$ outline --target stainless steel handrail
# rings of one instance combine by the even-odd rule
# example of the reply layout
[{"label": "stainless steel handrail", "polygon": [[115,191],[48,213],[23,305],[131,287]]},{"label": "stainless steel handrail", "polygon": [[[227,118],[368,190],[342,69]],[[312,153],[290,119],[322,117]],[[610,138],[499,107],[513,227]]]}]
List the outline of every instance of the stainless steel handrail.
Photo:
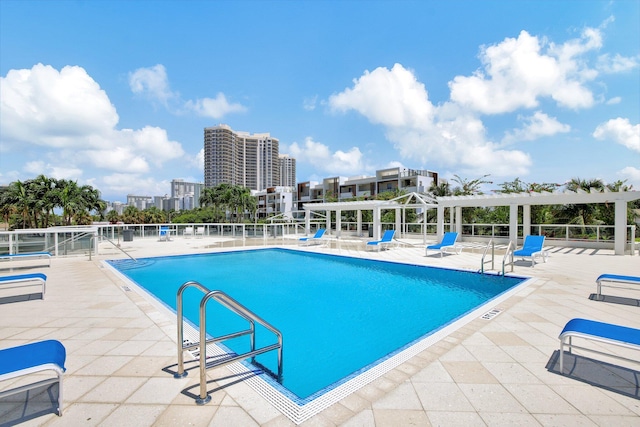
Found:
[{"label": "stainless steel handrail", "polygon": [[[502,274],[504,277],[505,273],[505,265],[511,265],[511,272],[513,272],[514,260],[513,251],[514,253],[514,245],[513,241],[509,241],[504,257],[502,263]],[[510,260],[507,264],[506,260],[510,257]]]},{"label": "stainless steel handrail", "polygon": [[[484,265],[489,262],[491,262],[491,270],[495,269],[494,268],[495,248],[495,244],[492,239],[490,239],[485,248],[481,259],[481,268],[480,270],[481,274],[484,274]],[[490,246],[491,248],[491,257],[490,261],[485,261],[485,257],[489,248]]]},{"label": "stainless steel handrail", "polygon": [[[132,256],[127,252],[122,249],[119,245],[115,243],[107,237],[105,236],[92,236],[90,240],[91,242],[95,244],[95,239],[103,239],[107,241],[112,244],[112,245],[123,253],[127,256],[132,260],[136,262],[137,262],[137,259]],[[93,259],[92,258],[90,250],[89,255],[89,260]]]},{"label": "stainless steel handrail", "polygon": [[[200,376],[200,394],[195,402],[199,404],[205,404],[212,399],[207,393],[206,380],[206,370],[249,358],[253,358],[258,355],[269,351],[278,350],[278,379],[282,379],[282,348],[283,340],[281,332],[277,329],[224,292],[217,290],[212,291],[196,281],[190,281],[183,284],[179,289],[176,296],[177,310],[178,370],[173,376],[180,379],[188,374],[184,369],[184,362],[183,351],[200,346],[199,366]],[[250,329],[236,332],[207,340],[206,323],[206,304],[212,298],[250,323]],[[200,330],[198,343],[184,343],[183,292],[190,287],[195,287],[205,294],[200,303]],[[238,337],[244,335],[250,335],[251,351],[215,362],[207,363],[206,348],[207,344]],[[255,348],[255,322],[259,323],[274,334],[279,342],[259,349]]]}]

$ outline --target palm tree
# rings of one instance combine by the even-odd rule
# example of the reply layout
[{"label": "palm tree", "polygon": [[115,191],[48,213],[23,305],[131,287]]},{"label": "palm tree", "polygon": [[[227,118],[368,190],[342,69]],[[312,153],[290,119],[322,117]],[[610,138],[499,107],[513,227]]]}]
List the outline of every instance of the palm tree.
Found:
[{"label": "palm tree", "polygon": [[453,192],[455,196],[462,195],[464,196],[469,195],[479,195],[483,194],[480,187],[484,184],[491,184],[494,182],[483,179],[491,175],[487,174],[481,177],[472,180],[464,179],[457,175],[454,175],[453,181],[457,182],[459,185],[459,187],[454,188]]},{"label": "palm tree", "polygon": [[107,213],[106,218],[111,224],[115,224],[120,220],[120,216],[116,210],[111,210]]}]

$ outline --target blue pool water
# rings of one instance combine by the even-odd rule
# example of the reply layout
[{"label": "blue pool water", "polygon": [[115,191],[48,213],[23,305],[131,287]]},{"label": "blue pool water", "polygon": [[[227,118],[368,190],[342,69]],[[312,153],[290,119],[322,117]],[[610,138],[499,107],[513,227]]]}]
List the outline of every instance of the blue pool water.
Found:
[{"label": "blue pool water", "polygon": [[[223,291],[280,330],[284,336],[282,385],[300,401],[309,400],[420,339],[432,333],[521,282],[524,278],[489,276],[470,272],[308,253],[283,249],[262,249],[221,253],[144,259],[140,262],[110,261],[113,266],[175,311],[177,289],[184,283],[193,279],[208,288]],[[217,336],[246,328],[246,322],[211,301],[207,309],[207,333]],[[198,324],[198,305],[202,294],[191,287],[184,294],[184,314],[194,325]],[[273,352],[256,357],[259,363],[273,372],[277,372],[277,357]],[[234,352],[247,351],[249,343],[245,336],[224,344]],[[259,346],[275,343],[272,333],[258,327],[256,340]]]}]

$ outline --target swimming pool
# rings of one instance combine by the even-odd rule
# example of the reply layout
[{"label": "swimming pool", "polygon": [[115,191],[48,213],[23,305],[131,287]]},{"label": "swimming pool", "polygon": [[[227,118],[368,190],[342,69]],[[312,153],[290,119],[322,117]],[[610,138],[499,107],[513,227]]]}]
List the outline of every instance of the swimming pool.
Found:
[{"label": "swimming pool", "polygon": [[[127,261],[109,261],[111,265],[174,311],[177,288],[189,280],[198,281],[208,288],[222,290],[281,331],[284,338],[282,392],[299,405],[305,405],[393,356],[524,281],[523,277],[505,277],[454,270],[311,253],[284,249],[258,249],[209,254],[141,259],[137,264]],[[214,304],[210,304],[207,315],[209,319],[207,332],[216,336],[243,328],[243,323],[234,315]],[[188,290],[184,296],[185,317],[198,324],[198,303],[203,294]],[[258,356],[258,363],[277,373],[276,355],[270,353]],[[238,339],[228,343],[228,347],[235,352],[247,351],[247,339]],[[273,335],[257,330],[257,346],[273,343]]]}]

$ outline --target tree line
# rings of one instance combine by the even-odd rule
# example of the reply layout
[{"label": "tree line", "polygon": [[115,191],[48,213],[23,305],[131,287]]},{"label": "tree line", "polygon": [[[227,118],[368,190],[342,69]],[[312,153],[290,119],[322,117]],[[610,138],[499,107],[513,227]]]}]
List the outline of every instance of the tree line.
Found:
[{"label": "tree line", "polygon": [[90,225],[94,220],[93,212],[99,218],[106,209],[106,202],[101,199],[100,192],[89,185],[78,185],[77,181],[51,178],[39,174],[36,178],[23,181],[14,181],[0,191],[0,211],[5,223],[9,224],[11,228],[45,228],[56,225]]},{"label": "tree line", "polygon": [[[204,189],[199,200],[201,207],[191,210],[179,212],[172,211],[166,212],[154,206],[141,211],[134,206],[127,206],[121,214],[113,210],[104,215],[107,203],[100,198],[100,192],[89,185],[79,186],[76,181],[51,178],[40,175],[34,179],[13,182],[7,187],[0,190],[0,213],[10,228],[44,228],[54,225],[88,225],[97,220],[107,220],[112,223],[121,222],[131,224],[240,222],[255,218],[258,203],[248,188],[224,183]],[[605,204],[577,204],[573,205],[548,205],[531,207],[531,220],[533,224],[613,225],[615,216],[614,206]],[[634,189],[621,180],[608,185],[599,179],[586,179],[574,178],[565,184],[545,183],[527,183],[516,177],[515,180],[498,184],[498,193],[551,192],[563,187],[569,190],[592,190],[629,191]],[[493,184],[488,175],[473,179],[468,179],[455,175],[451,181],[443,181],[430,187],[428,192],[433,196],[481,195],[483,186]],[[463,208],[463,223],[505,224],[509,222],[509,206]],[[389,199],[403,194],[402,189],[377,194],[370,199]],[[640,209],[640,200],[629,204],[628,223],[632,225],[635,218],[634,209]],[[387,210],[382,213],[382,222],[395,222],[395,210]],[[410,223],[418,220],[418,216],[413,210],[406,210],[404,222]],[[344,221],[355,220],[355,212],[343,211]],[[330,194],[325,194],[326,201],[338,201],[337,196]],[[370,212],[364,211],[362,221],[371,222]],[[434,222],[435,218],[428,217],[426,222]],[[352,198],[359,201],[364,198]],[[433,211],[427,215],[436,215]]]}]

